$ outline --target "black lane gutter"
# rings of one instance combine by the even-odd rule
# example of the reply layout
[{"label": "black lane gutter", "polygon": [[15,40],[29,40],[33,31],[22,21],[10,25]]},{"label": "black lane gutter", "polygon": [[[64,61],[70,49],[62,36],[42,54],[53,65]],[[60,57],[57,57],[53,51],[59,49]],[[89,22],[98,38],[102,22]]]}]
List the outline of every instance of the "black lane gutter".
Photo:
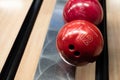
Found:
[{"label": "black lane gutter", "polygon": [[33,0],[32,4],[26,16],[24,21],[18,34],[14,43],[8,56],[6,61],[0,74],[0,80],[14,80],[15,75],[17,71],[19,65],[23,54],[27,43],[32,30],[36,19],[39,11],[41,7],[43,0]]},{"label": "black lane gutter", "polygon": [[99,26],[99,28],[101,31],[103,35],[104,39],[104,48],[102,52],[102,54],[101,54],[96,62],[96,73],[95,80],[109,80],[109,70],[108,63],[109,65],[108,56],[108,48],[107,35],[107,25],[106,20],[107,16],[106,5],[106,0],[100,0],[100,2],[103,8],[104,13],[104,17],[102,22]]}]

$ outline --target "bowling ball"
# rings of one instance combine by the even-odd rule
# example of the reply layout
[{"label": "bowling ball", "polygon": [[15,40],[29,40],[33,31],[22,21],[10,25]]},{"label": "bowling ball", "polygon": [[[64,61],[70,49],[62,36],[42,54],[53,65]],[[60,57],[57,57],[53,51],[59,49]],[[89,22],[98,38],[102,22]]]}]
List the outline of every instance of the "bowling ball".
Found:
[{"label": "bowling ball", "polygon": [[62,59],[66,62],[72,65],[79,66],[84,65],[88,63],[96,61],[97,58],[100,54],[103,48],[104,42],[103,37],[99,29],[92,23],[85,20],[76,20],[65,24],[60,30],[58,33],[57,37],[56,38],[56,46],[59,53]]},{"label": "bowling ball", "polygon": [[101,5],[98,0],[68,0],[65,5],[63,11],[63,17],[65,22],[69,22],[75,20],[86,20],[90,22],[91,22],[96,25],[100,24],[103,18],[103,10]]}]

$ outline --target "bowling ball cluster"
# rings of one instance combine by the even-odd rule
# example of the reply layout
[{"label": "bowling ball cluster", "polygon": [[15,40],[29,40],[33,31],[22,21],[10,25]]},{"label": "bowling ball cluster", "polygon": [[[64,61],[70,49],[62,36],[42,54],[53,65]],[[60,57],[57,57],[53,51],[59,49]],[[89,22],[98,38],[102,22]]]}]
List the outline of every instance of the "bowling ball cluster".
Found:
[{"label": "bowling ball cluster", "polygon": [[97,25],[99,25],[103,19],[103,10],[101,6],[101,5],[98,0],[68,0],[65,5],[63,11],[63,16],[65,24],[60,30],[56,38],[56,45],[60,55],[63,60],[69,64],[76,66],[80,66],[96,61],[97,57],[99,56],[102,51],[104,44],[104,42],[102,34],[98,28],[97,29]]}]

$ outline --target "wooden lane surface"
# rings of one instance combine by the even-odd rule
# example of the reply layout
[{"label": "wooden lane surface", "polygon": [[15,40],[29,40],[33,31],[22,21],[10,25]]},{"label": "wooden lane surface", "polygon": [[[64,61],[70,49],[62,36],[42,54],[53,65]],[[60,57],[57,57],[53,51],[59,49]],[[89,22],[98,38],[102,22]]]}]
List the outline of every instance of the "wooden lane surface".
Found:
[{"label": "wooden lane surface", "polygon": [[110,80],[120,80],[120,0],[113,0],[115,1],[111,0],[107,0],[107,25],[108,39],[108,43],[109,57],[109,76]]},{"label": "wooden lane surface", "polygon": [[76,80],[95,80],[95,62],[93,63],[91,63],[87,65],[81,67],[77,67],[76,74]]},{"label": "wooden lane surface", "polygon": [[[53,9],[55,4],[55,0],[52,1],[52,2],[49,0],[44,0],[41,10],[39,13],[37,20],[34,27],[31,35],[24,53],[23,57],[16,75],[15,80],[33,80],[37,65],[40,55],[41,50],[45,39],[46,34],[49,24]],[[109,76],[110,80],[120,80],[120,65],[119,61],[120,53],[120,39],[119,35],[120,31],[120,10],[119,12],[120,6],[120,1],[118,0],[112,1],[114,0],[107,0],[107,20],[108,42],[109,61]],[[95,63],[91,64],[89,64],[85,66],[81,67],[78,67],[76,71],[76,80],[95,80]]]},{"label": "wooden lane surface", "polygon": [[19,67],[16,75],[15,80],[33,80],[35,72],[36,72],[37,65],[39,60],[41,49],[42,51],[42,48],[45,38],[49,24],[52,14],[55,4],[56,0],[44,0],[39,13],[35,24],[29,40],[23,56]]},{"label": "wooden lane surface", "polygon": [[1,71],[1,70],[9,53],[11,48],[18,33],[21,26],[29,8],[32,2],[32,0],[27,1],[29,0],[0,0],[0,73]]}]

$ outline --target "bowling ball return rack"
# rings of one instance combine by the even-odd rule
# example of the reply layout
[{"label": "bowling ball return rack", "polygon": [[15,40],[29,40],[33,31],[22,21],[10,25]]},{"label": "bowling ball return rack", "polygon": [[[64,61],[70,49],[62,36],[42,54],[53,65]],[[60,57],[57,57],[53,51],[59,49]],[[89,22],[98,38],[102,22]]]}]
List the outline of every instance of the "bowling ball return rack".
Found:
[{"label": "bowling ball return rack", "polygon": [[[69,65],[63,61],[60,57],[56,48],[56,36],[59,30],[64,24],[62,14],[63,8],[65,4],[66,0],[56,0],[56,3],[49,26],[48,30],[43,47],[38,64],[34,78],[34,80],[75,80],[75,77],[76,67]],[[14,78],[19,65],[21,59],[26,45],[28,40],[34,24],[39,10],[43,1],[44,0],[34,0],[22,25],[19,33],[15,41],[3,68],[0,74],[0,79],[9,80],[15,79]],[[106,0],[99,0],[103,8],[104,14],[103,21],[98,26],[103,35],[104,41],[104,46],[103,50],[101,54],[98,58],[96,62],[95,69],[95,80],[109,80],[109,76],[108,61],[108,53],[107,36],[107,29],[106,16],[107,18],[106,11]],[[15,53],[17,54],[14,54]]]}]

